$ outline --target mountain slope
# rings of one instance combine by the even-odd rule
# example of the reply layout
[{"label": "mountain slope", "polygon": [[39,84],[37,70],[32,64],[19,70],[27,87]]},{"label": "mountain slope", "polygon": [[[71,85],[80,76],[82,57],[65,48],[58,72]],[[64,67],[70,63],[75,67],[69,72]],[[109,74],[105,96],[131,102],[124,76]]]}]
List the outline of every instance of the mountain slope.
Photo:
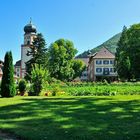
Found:
[{"label": "mountain slope", "polygon": [[[101,48],[105,47],[113,53],[115,53],[116,52],[117,44],[121,36],[121,33],[119,33],[117,34],[102,44],[90,50],[90,51],[92,54],[99,51]],[[78,55],[77,58],[84,58],[88,57],[89,51],[87,51],[83,52],[83,53]]]}]

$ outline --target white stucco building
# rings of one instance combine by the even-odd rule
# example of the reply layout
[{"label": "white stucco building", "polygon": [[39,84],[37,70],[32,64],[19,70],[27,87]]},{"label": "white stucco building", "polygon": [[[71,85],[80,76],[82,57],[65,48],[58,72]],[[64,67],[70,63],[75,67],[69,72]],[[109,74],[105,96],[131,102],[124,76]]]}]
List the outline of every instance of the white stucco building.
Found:
[{"label": "white stucco building", "polygon": [[104,48],[103,47],[100,51],[90,56],[88,68],[88,77],[89,81],[92,81],[101,80],[105,78],[109,78],[111,80],[115,80],[117,76],[117,72],[116,74],[114,67],[115,55],[111,53],[108,49]]}]

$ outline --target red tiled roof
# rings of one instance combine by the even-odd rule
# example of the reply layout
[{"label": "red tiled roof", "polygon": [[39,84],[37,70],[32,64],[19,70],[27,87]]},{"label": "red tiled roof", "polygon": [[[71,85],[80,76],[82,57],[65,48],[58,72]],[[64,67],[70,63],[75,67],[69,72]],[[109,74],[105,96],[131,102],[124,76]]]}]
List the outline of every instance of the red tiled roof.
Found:
[{"label": "red tiled roof", "polygon": [[16,62],[15,66],[21,66],[21,60],[20,60]]},{"label": "red tiled roof", "polygon": [[111,53],[108,49],[104,48],[103,48],[97,53],[96,54],[93,58],[95,59],[96,58],[113,58],[111,59],[115,58],[115,55]]},{"label": "red tiled roof", "polygon": [[0,64],[1,64],[5,63],[1,60],[0,59]]}]

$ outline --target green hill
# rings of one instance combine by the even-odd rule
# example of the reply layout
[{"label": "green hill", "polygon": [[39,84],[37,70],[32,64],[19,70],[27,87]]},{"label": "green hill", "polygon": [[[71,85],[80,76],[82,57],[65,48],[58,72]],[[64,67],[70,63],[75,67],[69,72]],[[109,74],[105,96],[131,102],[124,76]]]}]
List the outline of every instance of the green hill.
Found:
[{"label": "green hill", "polygon": [[120,38],[121,34],[122,33],[119,33],[117,34],[102,44],[90,50],[83,52],[83,53],[78,55],[77,58],[86,58],[88,56],[89,52],[90,51],[92,54],[99,51],[101,48],[105,47],[113,53],[115,53],[117,46],[117,44]]}]

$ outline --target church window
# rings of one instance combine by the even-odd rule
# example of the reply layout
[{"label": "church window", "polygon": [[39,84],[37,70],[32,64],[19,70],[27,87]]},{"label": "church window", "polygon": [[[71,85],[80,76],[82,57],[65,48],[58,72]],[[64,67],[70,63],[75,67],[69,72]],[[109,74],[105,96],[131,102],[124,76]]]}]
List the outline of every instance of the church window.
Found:
[{"label": "church window", "polygon": [[28,46],[30,43],[29,39],[27,42]]}]

